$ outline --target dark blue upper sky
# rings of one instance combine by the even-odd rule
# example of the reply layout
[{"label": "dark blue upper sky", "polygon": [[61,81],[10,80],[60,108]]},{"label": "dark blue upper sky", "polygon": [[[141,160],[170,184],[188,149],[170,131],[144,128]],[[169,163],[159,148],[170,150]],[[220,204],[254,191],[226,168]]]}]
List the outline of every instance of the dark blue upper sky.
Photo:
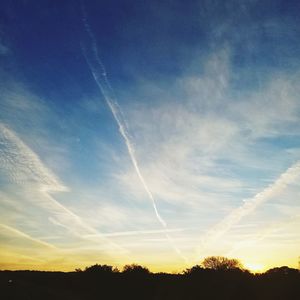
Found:
[{"label": "dark blue upper sky", "polygon": [[59,4],[55,1],[12,1],[2,4],[2,40],[8,44],[14,56],[16,68],[24,79],[36,84],[36,88],[48,92],[59,89],[68,98],[73,98],[91,85],[85,70],[85,62],[82,56],[80,44],[86,38],[82,22],[82,4],[87,12],[90,24],[96,37],[100,53],[112,80],[121,88],[123,84],[134,84],[136,78],[141,76],[151,80],[160,77],[165,80],[171,81],[188,68],[200,73],[199,67],[193,67],[195,57],[202,57],[223,46],[230,46],[232,67],[242,70],[243,78],[236,78],[237,81],[253,79],[253,75],[243,71],[251,66],[260,78],[267,75],[268,69],[287,69],[295,67],[295,60],[299,61],[299,9],[299,1],[91,1],[65,1]]}]

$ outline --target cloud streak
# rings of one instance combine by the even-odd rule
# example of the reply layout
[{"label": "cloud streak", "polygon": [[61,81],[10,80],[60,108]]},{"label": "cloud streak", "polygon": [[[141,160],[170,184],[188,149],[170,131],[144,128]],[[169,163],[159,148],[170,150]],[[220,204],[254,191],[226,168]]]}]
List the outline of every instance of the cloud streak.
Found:
[{"label": "cloud streak", "polygon": [[227,216],[221,221],[212,228],[208,230],[202,240],[202,247],[198,248],[198,255],[201,250],[221,237],[243,218],[251,213],[260,205],[272,197],[278,194],[284,190],[287,186],[295,181],[299,177],[300,173],[300,161],[298,161],[289,168],[283,173],[279,176],[275,182],[271,184],[262,191],[256,194],[252,199],[248,200],[244,200],[244,204],[239,207],[235,209]]},{"label": "cloud streak", "polygon": [[[102,94],[119,128],[119,131],[125,143],[133,166],[138,178],[150,200],[157,219],[163,228],[167,228],[166,221],[161,216],[158,210],[156,202],[152,193],[141,171],[135,154],[135,150],[126,127],[126,122],[123,116],[122,112],[114,95],[114,92],[108,79],[104,65],[99,56],[95,38],[93,33],[87,21],[87,15],[83,5],[82,7],[83,17],[83,23],[86,31],[91,41],[91,48],[82,46],[83,53],[94,79]],[[169,234],[165,232],[166,238],[176,253],[186,260],[179,249],[174,244]]]},{"label": "cloud streak", "polygon": [[43,246],[54,250],[58,250],[58,248],[51,244],[43,241],[39,239],[32,237],[29,235],[17,229],[12,227],[5,224],[0,223],[0,228],[4,229],[4,230],[8,231],[13,234],[18,236],[19,237],[24,238],[28,240]]},{"label": "cloud streak", "polygon": [[61,184],[54,174],[47,168],[43,164],[40,159],[12,130],[7,128],[4,124],[0,123],[0,142],[2,147],[0,149],[0,163],[2,170],[8,170],[7,174],[12,182],[21,184],[27,181],[37,182],[39,191],[48,192],[68,191],[68,188]]},{"label": "cloud streak", "polygon": [[[127,231],[115,232],[107,233],[103,234],[103,236],[112,237],[129,236],[140,235],[155,234],[169,232],[181,232],[185,230],[180,228],[178,229],[172,229],[154,230],[141,230]],[[92,237],[95,235],[89,235],[86,237]]]},{"label": "cloud streak", "polygon": [[[299,213],[289,217],[289,218],[283,221],[274,223],[263,229],[259,232],[252,235],[251,235],[245,239],[245,238],[241,241],[236,243],[226,254],[228,256],[232,256],[237,251],[246,247],[252,246],[260,242],[265,239],[270,238],[277,232],[286,229],[293,224],[293,228],[300,220],[300,215]],[[287,238],[285,237],[289,234],[282,234],[282,233],[278,235],[282,238]],[[293,235],[297,235],[298,237],[298,233],[290,233]]]},{"label": "cloud streak", "polygon": [[22,185],[26,188],[28,183],[30,183],[30,190],[37,190],[38,195],[29,197],[32,202],[41,207],[56,217],[49,220],[56,220],[56,225],[60,224],[74,234],[79,237],[83,235],[91,234],[97,235],[97,239],[93,238],[93,242],[100,243],[106,242],[114,249],[120,250],[121,247],[110,241],[99,233],[96,229],[87,224],[76,214],[53,198],[50,193],[55,192],[68,191],[68,188],[64,186],[48,168],[44,165],[40,159],[12,130],[8,129],[5,125],[0,123],[0,141],[1,145],[0,150],[0,165],[3,171],[7,171],[5,175],[9,177],[12,183]]},{"label": "cloud streak", "polygon": [[119,128],[120,133],[124,140],[133,166],[139,179],[151,202],[157,218],[163,227],[166,227],[166,223],[164,219],[160,216],[155,200],[142,174],[135,154],[135,150],[130,138],[130,136],[126,128],[126,123],[123,117],[122,112],[115,98],[113,90],[108,79],[106,71],[104,65],[99,57],[97,48],[95,38],[91,30],[86,18],[86,14],[84,10],[83,11],[84,15],[83,20],[84,25],[87,32],[91,40],[91,51],[87,48],[83,48],[83,52],[86,60],[91,71],[94,79],[97,85],[100,89],[111,112]]}]

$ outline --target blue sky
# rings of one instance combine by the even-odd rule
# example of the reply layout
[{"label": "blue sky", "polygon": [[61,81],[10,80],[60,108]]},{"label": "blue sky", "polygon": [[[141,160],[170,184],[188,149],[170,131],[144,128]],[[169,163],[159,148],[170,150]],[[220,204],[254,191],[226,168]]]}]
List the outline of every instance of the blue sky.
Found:
[{"label": "blue sky", "polygon": [[70,270],[98,262],[120,266],[132,262],[144,264],[153,270],[178,271],[197,263],[209,255],[221,255],[239,258],[249,268],[263,269],[276,265],[296,266],[300,241],[299,231],[300,125],[299,75],[300,69],[300,21],[298,1],[162,1],[67,1],[58,4],[52,1],[17,1],[1,3],[0,43],[1,76],[0,91],[0,211],[1,269],[45,269]]}]

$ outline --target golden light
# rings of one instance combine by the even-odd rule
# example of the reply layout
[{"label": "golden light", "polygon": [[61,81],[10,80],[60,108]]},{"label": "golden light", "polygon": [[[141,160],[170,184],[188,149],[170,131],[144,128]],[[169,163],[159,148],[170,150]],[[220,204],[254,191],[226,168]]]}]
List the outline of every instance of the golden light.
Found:
[{"label": "golden light", "polygon": [[262,264],[256,263],[247,263],[246,265],[245,263],[245,268],[252,272],[253,273],[258,273],[263,272],[265,268]]}]

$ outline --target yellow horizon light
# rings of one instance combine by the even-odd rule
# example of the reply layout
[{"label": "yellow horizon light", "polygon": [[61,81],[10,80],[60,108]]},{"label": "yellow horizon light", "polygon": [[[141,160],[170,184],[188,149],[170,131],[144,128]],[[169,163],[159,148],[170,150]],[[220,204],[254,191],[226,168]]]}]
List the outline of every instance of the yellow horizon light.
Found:
[{"label": "yellow horizon light", "polygon": [[246,263],[245,266],[245,268],[254,273],[259,273],[264,272],[266,268],[263,264],[257,263]]}]

